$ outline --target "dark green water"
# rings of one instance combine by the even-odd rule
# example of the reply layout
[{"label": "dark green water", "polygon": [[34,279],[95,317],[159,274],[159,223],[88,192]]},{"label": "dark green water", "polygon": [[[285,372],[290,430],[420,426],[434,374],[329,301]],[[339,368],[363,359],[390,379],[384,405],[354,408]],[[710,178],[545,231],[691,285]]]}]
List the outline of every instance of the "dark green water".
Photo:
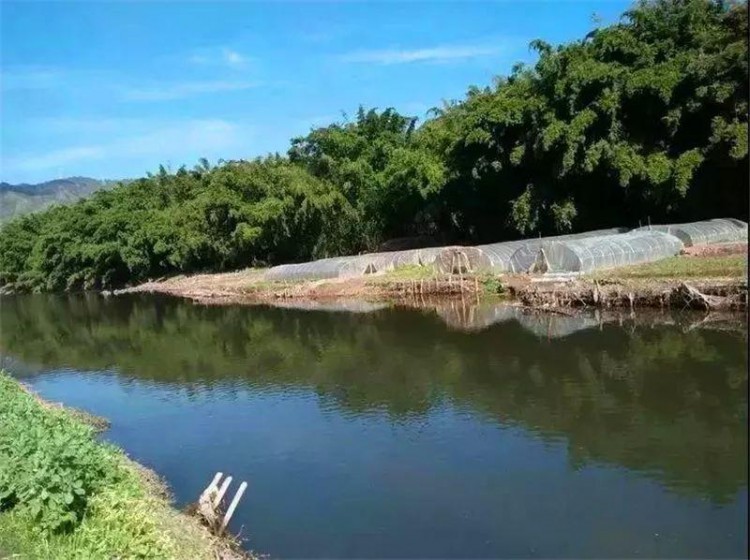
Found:
[{"label": "dark green water", "polygon": [[113,427],[104,436],[167,478],[180,505],[194,500],[217,470],[251,484],[232,527],[247,537],[247,547],[278,557],[741,557],[747,549],[747,333],[701,328],[696,317],[679,317],[675,325],[637,319],[602,324],[602,319],[538,318],[499,308],[480,309],[444,308],[440,313],[387,308],[364,314],[255,307],[203,307],[172,299],[26,296],[0,299],[2,366],[33,384],[42,395],[110,418]]}]

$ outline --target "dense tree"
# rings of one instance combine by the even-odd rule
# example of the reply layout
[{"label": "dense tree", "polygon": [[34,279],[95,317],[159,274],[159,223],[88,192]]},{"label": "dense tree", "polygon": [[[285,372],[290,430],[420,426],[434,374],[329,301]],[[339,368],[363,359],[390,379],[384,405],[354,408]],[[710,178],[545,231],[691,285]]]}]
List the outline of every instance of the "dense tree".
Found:
[{"label": "dense tree", "polygon": [[273,157],[249,162],[229,162],[209,170],[205,166],[189,171],[183,168],[172,175],[162,168],[157,174],[97,195],[72,206],[58,207],[42,214],[34,214],[8,224],[0,236],[0,269],[3,282],[13,284],[18,289],[51,290],[110,287],[168,273],[210,269],[219,270],[321,255],[339,246],[338,230],[350,211],[348,202],[335,189],[282,158]]},{"label": "dense tree", "polygon": [[533,67],[519,66],[487,88],[471,87],[464,100],[447,103],[422,125],[390,108],[383,111],[359,109],[355,119],[316,129],[292,141],[288,155],[212,165],[203,159],[195,168],[160,172],[68,207],[59,207],[11,222],[0,231],[0,282],[18,289],[55,290],[115,286],[169,273],[278,263],[376,249],[385,239],[426,234],[452,241],[495,241],[540,233],[546,234],[615,226],[635,226],[639,222],[680,221],[725,216],[748,219],[748,4],[707,0],[649,0],[638,3],[615,25],[596,29],[581,40],[555,47],[539,40],[531,43],[539,58]]},{"label": "dense tree", "polygon": [[443,195],[458,218],[457,230],[474,238],[496,239],[499,224],[507,235],[564,231],[611,225],[634,225],[640,220],[696,219],[726,215],[748,216],[748,128],[747,4],[728,4],[700,0],[642,2],[625,14],[621,23],[591,32],[585,39],[555,48],[539,40],[531,43],[540,56],[533,69],[518,65],[510,76],[483,90],[471,88],[464,103],[454,104],[420,130],[426,141],[446,159],[451,174]]},{"label": "dense tree", "polygon": [[431,212],[444,181],[444,167],[437,155],[412,141],[417,119],[403,116],[390,108],[380,113],[373,109],[366,112],[361,106],[353,123],[336,124],[315,130],[306,136],[293,139],[289,154],[291,161],[302,165],[316,176],[335,184],[357,212],[359,244],[364,249],[372,248],[385,238],[428,233],[434,233]]}]

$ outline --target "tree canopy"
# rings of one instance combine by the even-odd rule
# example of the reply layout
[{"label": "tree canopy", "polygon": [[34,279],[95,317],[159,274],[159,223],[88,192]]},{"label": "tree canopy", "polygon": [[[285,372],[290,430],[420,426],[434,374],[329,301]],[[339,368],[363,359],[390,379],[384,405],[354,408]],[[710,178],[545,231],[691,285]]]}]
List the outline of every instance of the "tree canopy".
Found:
[{"label": "tree canopy", "polygon": [[287,155],[209,165],[205,160],[193,169],[164,170],[78,203],[19,218],[0,229],[0,283],[19,289],[43,291],[117,286],[171,273],[280,263],[371,250],[393,237],[424,235],[460,242],[487,242],[542,233],[551,234],[614,226],[635,226],[640,221],[682,221],[727,216],[748,220],[748,4],[702,0],[647,0],[634,5],[617,24],[595,29],[578,41],[554,47],[538,39],[529,45],[539,54],[534,66],[516,65],[510,75],[497,78],[491,87],[470,87],[464,100],[448,102],[423,124],[390,108],[382,110],[360,108],[354,119],[311,130],[306,136],[293,139]]}]

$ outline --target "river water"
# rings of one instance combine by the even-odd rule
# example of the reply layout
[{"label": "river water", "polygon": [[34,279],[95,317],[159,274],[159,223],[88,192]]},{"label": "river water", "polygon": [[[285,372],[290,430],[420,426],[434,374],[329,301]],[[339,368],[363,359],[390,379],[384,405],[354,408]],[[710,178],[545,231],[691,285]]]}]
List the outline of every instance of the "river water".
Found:
[{"label": "river water", "polygon": [[249,482],[249,488],[232,524],[250,549],[279,558],[320,557],[459,557],[741,557],[747,550],[747,333],[702,317],[557,317],[530,315],[502,306],[467,307],[454,304],[423,310],[348,304],[345,311],[258,307],[206,307],[163,297],[17,296],[0,300],[2,367],[34,386],[43,396],[109,418],[113,427],[103,435],[167,479],[180,506],[195,500],[217,470]]}]

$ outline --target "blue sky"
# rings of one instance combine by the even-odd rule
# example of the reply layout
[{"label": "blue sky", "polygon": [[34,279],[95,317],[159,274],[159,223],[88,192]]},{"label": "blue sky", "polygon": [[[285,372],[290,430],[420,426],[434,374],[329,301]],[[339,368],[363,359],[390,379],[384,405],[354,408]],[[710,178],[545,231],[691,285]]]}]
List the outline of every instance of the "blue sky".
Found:
[{"label": "blue sky", "polygon": [[164,163],[176,168],[206,156],[209,160],[246,158],[287,149],[290,138],[354,113],[359,105],[382,108],[392,106],[404,113],[421,117],[444,99],[461,99],[470,84],[487,85],[495,75],[507,74],[515,62],[534,60],[527,43],[538,37],[554,44],[580,38],[593,27],[592,16],[595,12],[604,24],[616,21],[630,3],[622,1],[548,1],[466,2],[230,2],[226,3],[174,2],[1,2],[2,29],[2,144],[0,179],[12,182],[35,182],[72,175],[112,178],[138,177]]}]

